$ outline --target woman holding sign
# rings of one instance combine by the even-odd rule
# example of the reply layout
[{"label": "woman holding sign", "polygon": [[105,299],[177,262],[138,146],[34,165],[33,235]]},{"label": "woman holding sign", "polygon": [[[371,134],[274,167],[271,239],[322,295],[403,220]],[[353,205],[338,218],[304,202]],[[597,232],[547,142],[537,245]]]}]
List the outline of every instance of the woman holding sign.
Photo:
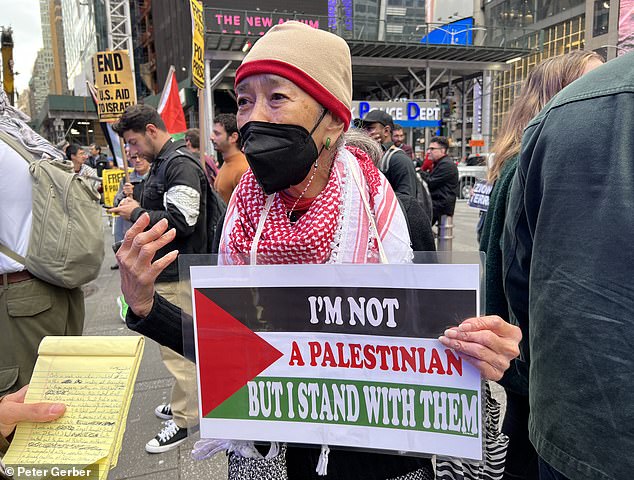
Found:
[{"label": "woman holding sign", "polygon": [[[273,28],[254,45],[236,72],[237,118],[243,140],[243,149],[251,168],[244,174],[229,203],[218,249],[227,263],[333,263],[410,262],[413,256],[406,221],[391,187],[362,150],[345,145],[342,137],[351,120],[352,74],[350,53],[346,42],[337,36],[293,21]],[[129,327],[182,352],[179,310],[154,293],[153,282],[160,271],[177,258],[176,250],[152,263],[154,253],[174,239],[174,232],[162,221],[146,232],[148,217],[143,215],[128,232],[117,257],[121,269],[122,289],[130,307],[127,320]],[[487,378],[498,379],[518,352],[519,330],[495,316],[465,320],[461,326],[447,330],[439,341],[465,355]],[[266,459],[252,448],[241,448],[242,456],[231,446],[229,478],[318,478],[316,473],[325,474],[324,455],[316,448],[289,447],[284,459],[284,446],[277,455],[270,450]],[[396,478],[419,479],[433,478],[430,461],[422,458],[349,451],[332,451],[328,460],[328,478]]]}]

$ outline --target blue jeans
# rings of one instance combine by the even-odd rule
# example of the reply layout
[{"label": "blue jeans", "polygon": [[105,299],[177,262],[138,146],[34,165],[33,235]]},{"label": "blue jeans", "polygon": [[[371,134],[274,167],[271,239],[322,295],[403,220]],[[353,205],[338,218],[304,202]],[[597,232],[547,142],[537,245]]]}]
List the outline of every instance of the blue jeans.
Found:
[{"label": "blue jeans", "polygon": [[567,477],[560,473],[547,463],[540,457],[539,460],[539,480],[569,480]]},{"label": "blue jeans", "polygon": [[114,220],[115,224],[114,235],[115,242],[123,240],[125,233],[130,227],[132,224],[132,222],[128,221],[118,215]]}]

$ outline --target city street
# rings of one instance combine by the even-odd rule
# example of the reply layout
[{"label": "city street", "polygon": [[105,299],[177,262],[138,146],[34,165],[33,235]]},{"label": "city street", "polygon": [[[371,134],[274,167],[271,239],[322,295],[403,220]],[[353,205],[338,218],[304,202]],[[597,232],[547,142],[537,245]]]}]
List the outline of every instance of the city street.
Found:
[{"label": "city street", "polygon": [[[154,414],[154,409],[158,404],[168,402],[172,381],[162,362],[157,344],[149,339],[146,343],[143,360],[140,367],[126,428],[122,450],[119,456],[118,466],[110,472],[109,479],[191,480],[195,479],[222,480],[226,479],[226,457],[221,454],[210,460],[199,462],[192,460],[190,455],[196,435],[176,449],[162,454],[147,454],[144,448],[146,442],[156,435],[162,426],[161,422]],[[105,227],[106,255],[99,278],[83,288],[86,294],[86,308],[85,335],[135,335],[120,321],[116,299],[119,294],[119,271],[109,269],[115,262],[113,253],[110,246],[114,241],[108,226]],[[477,252],[475,229],[479,212],[467,206],[466,202],[459,200],[454,218],[454,252]]]},{"label": "city street", "polygon": [[[98,476],[113,480],[220,480],[287,476],[293,478],[534,478],[548,476],[583,480],[629,478],[634,383],[630,376],[634,291],[630,288],[632,223],[621,219],[631,208],[634,106],[634,0],[491,1],[315,0],[0,0],[0,278],[0,391],[7,392],[31,385],[28,397],[0,395],[0,476],[33,477],[57,476],[44,465],[107,463]],[[113,217],[142,218],[170,224],[158,244],[166,262],[156,288],[163,296],[135,327],[161,344],[127,328],[122,310],[121,273],[115,259]],[[439,224],[431,234],[417,201],[426,203],[411,164],[419,168]],[[140,277],[130,282],[124,275],[125,295],[143,315]],[[487,256],[480,251],[476,228],[484,218],[478,208],[488,208]],[[148,273],[147,249],[133,250],[134,275]],[[276,264],[266,267],[210,266],[219,255],[228,263]],[[196,390],[194,364],[175,353],[183,343],[185,356],[198,362],[201,389]],[[265,462],[249,440],[273,445]],[[421,468],[417,452],[428,452],[433,469]],[[220,236],[222,255],[205,254]],[[38,399],[67,405],[16,405]],[[287,442],[286,455],[277,455],[276,442]],[[46,422],[62,419],[33,429],[21,422]],[[81,291],[86,309],[81,325]],[[222,217],[225,230],[212,229]]]}]

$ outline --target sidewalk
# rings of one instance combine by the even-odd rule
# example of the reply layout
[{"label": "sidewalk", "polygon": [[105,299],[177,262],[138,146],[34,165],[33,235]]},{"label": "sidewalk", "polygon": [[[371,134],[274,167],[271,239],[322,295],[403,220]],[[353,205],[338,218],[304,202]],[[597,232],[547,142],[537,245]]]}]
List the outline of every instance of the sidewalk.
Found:
[{"label": "sidewalk", "polygon": [[[169,400],[173,380],[163,365],[157,344],[147,338],[143,359],[139,370],[129,414],[122,448],[117,467],[112,470],[108,480],[131,479],[176,480],[223,480],[227,478],[225,456],[221,454],[210,460],[198,462],[191,459],[190,454],[197,436],[187,441],[176,449],[162,454],[150,454],[145,451],[145,444],[159,432],[162,426],[161,421],[154,414],[154,407]],[[84,287],[86,311],[84,335],[137,335],[126,327],[120,319],[116,302],[120,287],[119,270],[109,270],[116,263],[111,247],[113,240],[110,228],[105,224],[106,255],[99,278]]]},{"label": "sidewalk", "polygon": [[[147,441],[154,437],[162,427],[161,421],[154,414],[154,407],[168,401],[173,380],[163,365],[157,344],[148,338],[136,383],[118,466],[111,471],[108,480],[135,479],[172,480],[227,480],[226,456],[220,453],[212,459],[201,462],[191,460],[190,453],[197,434],[176,449],[162,454],[147,454],[144,447]],[[120,321],[116,299],[120,292],[119,270],[109,270],[115,262],[111,246],[113,239],[110,228],[106,224],[105,229],[106,256],[99,277],[93,282],[84,287],[86,308],[84,335],[136,335]],[[479,214],[462,202],[458,202],[454,219],[454,251],[476,251],[475,228]]]}]

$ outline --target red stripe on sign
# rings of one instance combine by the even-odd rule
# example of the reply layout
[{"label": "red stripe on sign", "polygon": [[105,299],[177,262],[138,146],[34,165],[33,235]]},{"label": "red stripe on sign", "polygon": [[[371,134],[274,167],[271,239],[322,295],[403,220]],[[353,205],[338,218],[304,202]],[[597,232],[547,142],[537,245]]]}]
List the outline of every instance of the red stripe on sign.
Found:
[{"label": "red stripe on sign", "polygon": [[253,332],[230,314],[197,290],[195,290],[198,349],[203,416],[207,415],[281,357],[282,353]]}]

